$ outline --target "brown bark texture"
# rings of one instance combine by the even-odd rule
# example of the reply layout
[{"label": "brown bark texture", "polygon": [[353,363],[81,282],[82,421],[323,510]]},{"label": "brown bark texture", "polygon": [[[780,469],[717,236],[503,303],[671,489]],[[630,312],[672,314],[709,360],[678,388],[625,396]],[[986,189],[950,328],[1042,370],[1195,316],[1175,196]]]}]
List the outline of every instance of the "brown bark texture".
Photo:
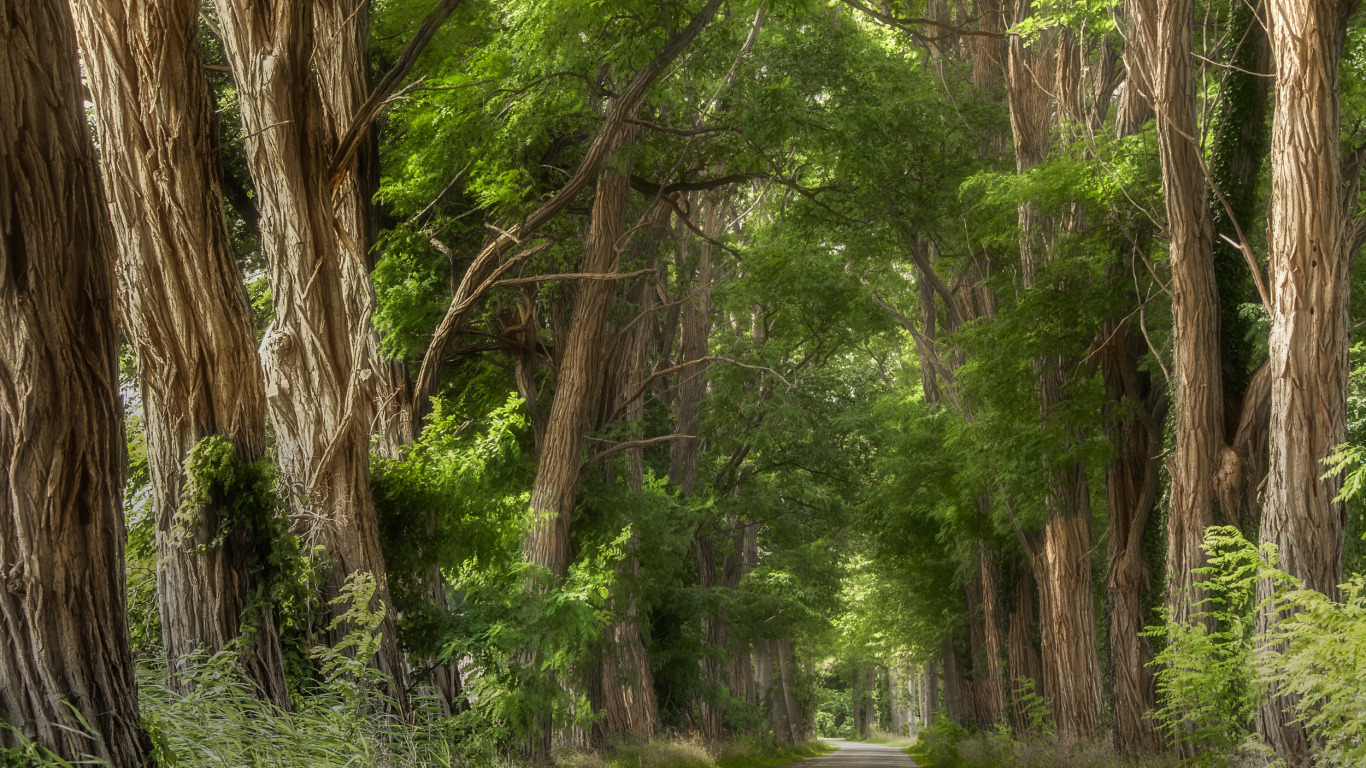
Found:
[{"label": "brown bark texture", "polygon": [[0,678],[0,719],[17,729],[0,729],[0,747],[16,747],[21,734],[71,761],[93,756],[118,768],[142,765],[151,746],[138,721],[138,700],[126,613],[122,492],[126,459],[117,368],[112,245],[98,183],[95,153],[85,120],[71,15],[61,0],[5,0],[0,3],[0,267],[0,467]]},{"label": "brown bark texture", "polygon": [[[1271,401],[1269,473],[1259,541],[1277,546],[1280,569],[1302,580],[1304,586],[1337,597],[1343,569],[1345,504],[1334,501],[1341,484],[1339,477],[1324,478],[1323,458],[1345,440],[1348,360],[1348,278],[1354,229],[1342,194],[1338,77],[1347,19],[1356,3],[1339,0],[1272,0],[1269,4],[1276,86],[1271,152],[1272,191],[1269,233],[1272,326],[1270,339]],[[1261,709],[1261,735],[1291,767],[1310,763],[1307,739],[1292,710],[1293,700],[1274,690]],[[1257,613],[1257,632],[1269,631],[1278,617],[1277,607],[1269,604]],[[1258,588],[1258,600],[1269,598],[1271,585],[1263,581]]]},{"label": "brown bark texture", "polygon": [[1107,387],[1121,414],[1111,420],[1110,437],[1117,450],[1106,473],[1107,508],[1109,517],[1109,560],[1105,585],[1110,605],[1109,639],[1112,670],[1116,746],[1129,753],[1156,752],[1162,745],[1150,716],[1156,701],[1155,678],[1149,664],[1154,657],[1150,642],[1140,634],[1146,626],[1143,612],[1145,596],[1151,591],[1150,577],[1144,557],[1144,537],[1157,502],[1160,486],[1160,444],[1168,407],[1164,388],[1153,386],[1147,374],[1138,370],[1138,359],[1146,352],[1145,343],[1127,328],[1117,329],[1102,361]]},{"label": "brown bark texture", "polygon": [[259,461],[265,451],[265,393],[249,306],[224,219],[221,170],[216,151],[212,108],[196,42],[199,5],[191,0],[77,0],[72,6],[100,134],[104,188],[117,245],[116,271],[123,331],[138,360],[156,524],[157,591],[165,649],[173,674],[184,655],[201,647],[216,651],[240,636],[242,621],[252,624],[245,666],[266,699],[285,707],[289,701],[273,610],[245,612],[253,592],[263,587],[261,553],[269,552],[268,531],[250,528],[229,530],[212,507],[194,509],[190,518],[179,512],[188,481],[184,464],[197,441],[215,434],[229,437],[243,462]]},{"label": "brown bark texture", "polygon": [[[614,609],[620,612],[620,620],[606,630],[603,659],[604,727],[608,734],[617,738],[650,739],[659,727],[658,709],[649,665],[640,631],[641,617],[636,593],[640,572],[639,556],[640,536],[634,529],[628,543],[627,556],[619,567],[613,595]],[[632,424],[631,439],[638,439],[639,424],[644,419],[644,398],[634,396],[644,383],[653,339],[654,323],[643,320],[634,324],[619,341],[621,358],[611,411],[620,413]],[[657,267],[659,246],[667,232],[667,217],[664,206],[657,206],[651,213],[646,228],[638,234],[630,250],[634,266]],[[644,488],[644,446],[626,449],[627,484],[633,493],[642,493]],[[635,281],[626,297],[646,319],[650,318],[654,305],[655,292],[645,279]]]},{"label": "brown bark texture", "polygon": [[[339,16],[329,4],[287,0],[268,6],[246,0],[215,0],[225,47],[239,91],[248,162],[261,202],[261,241],[276,316],[261,342],[267,399],[283,479],[289,486],[294,527],[309,546],[321,546],[331,564],[324,595],[330,599],[350,574],[372,573],[378,585],[370,607],[386,611],[380,629],[382,643],[372,663],[394,681],[390,692],[400,699],[406,686],[369,482],[369,442],[375,409],[375,373],[368,347],[373,296],[368,287],[363,253],[348,232],[347,214],[334,205],[327,172],[333,150],[329,127],[329,67],[339,66],[335,58],[314,58],[329,40],[349,38],[351,32],[322,24],[342,17],[347,25],[362,23],[353,15]],[[333,643],[349,628],[341,626],[323,635]]]},{"label": "brown bark texture", "polygon": [[1038,650],[1032,640],[1033,626],[1035,621],[1034,590],[1031,569],[1026,565],[1020,565],[1012,592],[1012,604],[1007,621],[1007,660],[1010,678],[1012,725],[1017,733],[1029,733],[1029,723],[1019,693],[1026,680],[1032,683],[1032,692],[1042,695],[1041,676],[1041,664]]},{"label": "brown bark texture", "polygon": [[1206,529],[1216,522],[1214,482],[1224,436],[1220,349],[1219,299],[1214,269],[1212,234],[1200,148],[1196,143],[1195,81],[1190,48],[1193,8],[1190,0],[1128,0],[1126,8],[1152,84],[1169,237],[1172,284],[1174,390],[1176,449],[1168,467],[1172,478],[1168,524],[1168,606],[1173,619],[1184,623],[1203,596],[1194,570],[1205,564],[1201,544]]},{"label": "brown bark texture", "polygon": [[[1101,706],[1101,696],[1090,575],[1090,515],[1085,466],[1079,462],[1050,472],[1045,503],[1048,513],[1041,542],[1031,548],[1030,558],[1039,588],[1042,636],[1041,658],[1044,696],[1052,710],[1060,739],[1066,743],[1086,739],[1094,733]],[[1065,50],[1068,42],[1044,36],[1028,46],[1016,37],[1010,43],[1007,89],[1018,172],[1027,172],[1044,159],[1048,146],[1053,113],[1050,95],[1043,85],[1054,80],[1060,57],[1049,53],[1053,45]],[[1021,256],[1026,289],[1035,286],[1039,267],[1048,259],[1047,237],[1055,224],[1029,204],[1020,206]],[[1040,403],[1044,419],[1062,402],[1062,379],[1065,362],[1054,354],[1036,360]],[[1016,12],[1028,11],[1025,3]]]},{"label": "brown bark texture", "polygon": [[[532,519],[522,547],[525,561],[545,567],[555,581],[563,577],[568,568],[570,526],[575,503],[585,435],[590,424],[601,384],[601,353],[605,321],[617,288],[615,279],[584,279],[577,282],[573,311],[561,354],[555,391],[530,502]],[[605,169],[598,180],[581,272],[588,274],[615,274],[620,262],[626,198],[629,192],[629,163],[623,167]]]},{"label": "brown bark texture", "polygon": [[[975,682],[979,724],[988,728],[1003,722],[1006,712],[1006,687],[1003,675],[1004,639],[1004,623],[1000,614],[998,581],[999,577],[996,558],[983,541],[977,545],[980,586],[981,628],[982,639],[979,647],[974,648],[974,668],[977,678]],[[983,499],[979,503],[984,505],[988,502]]]}]

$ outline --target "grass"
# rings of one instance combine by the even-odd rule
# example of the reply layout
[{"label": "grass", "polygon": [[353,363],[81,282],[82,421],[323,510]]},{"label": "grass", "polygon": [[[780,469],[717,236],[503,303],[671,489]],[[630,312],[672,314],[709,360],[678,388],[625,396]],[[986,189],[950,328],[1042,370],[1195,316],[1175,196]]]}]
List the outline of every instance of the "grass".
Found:
[{"label": "grass", "polygon": [[836,747],[821,741],[810,741],[792,745],[772,747],[762,750],[747,750],[718,755],[715,768],[774,768],[788,765],[807,758],[815,757],[835,751]]},{"label": "grass", "polygon": [[744,740],[706,743],[698,740],[678,739],[655,739],[648,742],[635,742],[619,744],[602,753],[577,750],[559,751],[554,758],[555,768],[775,768],[830,752],[835,748],[823,742],[815,741],[791,745],[781,745],[761,740]]},{"label": "grass", "polygon": [[892,746],[908,754],[916,764],[924,768],[961,768],[964,764],[956,758],[940,755],[935,755],[927,744],[917,739],[883,732],[875,732],[861,741],[866,743]]}]

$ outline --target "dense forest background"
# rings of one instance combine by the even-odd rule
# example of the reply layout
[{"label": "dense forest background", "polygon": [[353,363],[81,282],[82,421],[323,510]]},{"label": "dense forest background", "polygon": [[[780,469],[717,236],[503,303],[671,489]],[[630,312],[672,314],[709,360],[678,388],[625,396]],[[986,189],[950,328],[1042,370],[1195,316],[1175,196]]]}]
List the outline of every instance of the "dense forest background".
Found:
[{"label": "dense forest background", "polygon": [[813,736],[918,738],[919,759],[935,765],[1360,765],[1366,758],[1366,463],[1366,272],[1354,261],[1366,238],[1366,16],[1349,0],[502,0],[0,0],[0,456],[0,763],[19,765],[473,765],[551,761],[563,766],[698,765],[807,755]]}]

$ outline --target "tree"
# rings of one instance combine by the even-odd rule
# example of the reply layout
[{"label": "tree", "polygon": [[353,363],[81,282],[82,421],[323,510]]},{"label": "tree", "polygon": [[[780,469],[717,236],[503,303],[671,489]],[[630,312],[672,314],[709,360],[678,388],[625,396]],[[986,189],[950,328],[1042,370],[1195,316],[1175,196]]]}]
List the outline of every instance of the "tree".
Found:
[{"label": "tree", "polygon": [[1137,30],[1136,40],[1144,50],[1141,58],[1147,65],[1146,77],[1152,88],[1171,252],[1174,337],[1174,404],[1176,416],[1176,452],[1169,469],[1172,475],[1171,511],[1168,517],[1168,605],[1176,620],[1184,621],[1202,597],[1195,588],[1196,569],[1203,564],[1201,545],[1205,529],[1216,522],[1214,482],[1223,434],[1223,404],[1220,375],[1219,301],[1213,262],[1212,226],[1206,200],[1203,163],[1196,141],[1195,83],[1190,50],[1193,5],[1183,0],[1137,0],[1128,4],[1129,19]]},{"label": "tree", "polygon": [[[347,203],[333,203],[333,192],[356,168],[327,127],[344,116],[328,114],[335,105],[327,83],[355,75],[328,68],[344,66],[347,57],[336,55],[315,60],[315,49],[326,41],[359,39],[348,26],[365,23],[360,15],[328,12],[339,0],[330,0],[326,7],[302,0],[285,0],[269,7],[244,0],[215,0],[223,41],[239,91],[248,161],[261,202],[261,242],[275,315],[262,343],[266,394],[281,472],[291,496],[293,526],[309,546],[320,546],[327,557],[325,598],[337,596],[343,580],[353,573],[370,573],[375,579],[374,607],[386,610],[380,629],[382,644],[373,663],[393,681],[392,694],[401,699],[405,675],[397,643],[369,477],[369,442],[377,400],[375,386],[386,377],[375,371],[370,325],[374,302],[362,243],[350,236],[360,229],[341,216],[354,213]],[[325,635],[336,640],[348,627],[339,625]],[[335,160],[340,164],[340,179],[330,172]]]},{"label": "tree", "polygon": [[17,730],[0,730],[0,745],[13,746],[22,734],[70,761],[92,756],[120,768],[142,765],[151,745],[138,723],[138,703],[125,602],[121,502],[125,460],[118,389],[112,267],[114,259],[104,207],[97,187],[95,154],[84,118],[74,32],[67,7],[55,0],[0,5],[0,183],[0,427],[0,451],[6,471],[0,477],[0,562],[5,584],[0,599],[0,716]]},{"label": "tree", "polygon": [[[1340,130],[1339,69],[1348,19],[1356,0],[1272,0],[1269,5],[1276,87],[1271,146],[1272,201],[1269,212],[1271,299],[1271,413],[1269,474],[1260,531],[1260,542],[1277,546],[1281,570],[1300,579],[1306,587],[1336,598],[1342,574],[1345,509],[1338,497],[1340,479],[1325,476],[1323,459],[1346,438],[1349,268],[1360,226],[1349,214],[1352,198],[1344,199]],[[1292,698],[1274,689],[1261,708],[1260,729],[1264,738],[1290,766],[1310,765],[1309,745],[1302,725],[1293,719]],[[1274,603],[1258,610],[1257,630],[1266,633],[1279,617]],[[1265,580],[1258,585],[1258,601],[1269,597],[1274,586]]]},{"label": "tree", "polygon": [[246,666],[266,698],[285,707],[289,702],[274,615],[261,594],[271,544],[266,509],[254,519],[232,519],[210,505],[185,510],[188,457],[198,441],[213,435],[228,436],[242,462],[262,460],[266,449],[265,392],[247,298],[224,220],[222,181],[209,95],[195,40],[200,5],[192,0],[140,0],[134,3],[79,0],[72,6],[94,100],[102,154],[104,189],[113,226],[122,328],[138,360],[156,516],[158,591],[163,642],[173,672],[183,656],[203,646],[216,651],[240,636],[242,621],[253,624]]},{"label": "tree", "polygon": [[[1044,503],[1049,513],[1041,535],[1021,534],[1033,568],[1040,595],[1040,619],[1043,630],[1041,659],[1045,694],[1053,710],[1060,738],[1071,743],[1088,738],[1094,733],[1101,707],[1099,667],[1096,644],[1089,558],[1091,531],[1086,464],[1075,461],[1048,471]],[[1047,154],[1053,117],[1052,97],[1042,84],[1052,81],[1066,56],[1066,33],[1050,32],[1028,45],[1014,37],[1010,42],[1007,81],[1017,168],[1022,174],[1039,165]],[[1019,207],[1020,249],[1025,289],[1034,287],[1049,258],[1047,238],[1060,223],[1050,220],[1028,201]],[[1056,355],[1045,355],[1036,362],[1041,417],[1045,420],[1064,402],[1063,377],[1067,362]]]},{"label": "tree", "polygon": [[621,253],[626,198],[629,193],[629,163],[625,153],[607,162],[624,164],[602,170],[597,183],[590,232],[584,245],[583,276],[577,281],[573,311],[561,354],[555,394],[546,429],[530,505],[532,518],[523,549],[526,560],[547,569],[554,579],[563,578],[569,563],[569,530],[576,499],[584,439],[600,392],[602,336],[608,310],[616,291],[616,273]]}]

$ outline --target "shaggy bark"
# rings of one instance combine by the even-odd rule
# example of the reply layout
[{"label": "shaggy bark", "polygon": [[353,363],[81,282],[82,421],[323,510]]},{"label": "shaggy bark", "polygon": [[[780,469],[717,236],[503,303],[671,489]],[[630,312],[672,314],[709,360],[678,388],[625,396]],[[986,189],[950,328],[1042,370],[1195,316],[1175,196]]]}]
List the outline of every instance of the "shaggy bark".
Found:
[{"label": "shaggy bark", "polygon": [[[1041,653],[1044,693],[1054,714],[1059,737],[1064,743],[1087,739],[1094,733],[1101,705],[1100,680],[1096,647],[1090,573],[1090,514],[1085,467],[1079,462],[1050,472],[1045,506],[1049,510],[1040,544],[1030,556],[1039,587],[1043,636]],[[1010,45],[1007,87],[1017,168],[1022,173],[1038,165],[1046,155],[1053,112],[1050,95],[1042,85],[1054,81],[1056,62],[1047,34],[1030,47],[1013,37]],[[1020,206],[1020,248],[1026,289],[1035,286],[1038,269],[1048,259],[1046,241],[1055,224],[1039,214],[1032,204]],[[1041,415],[1046,419],[1063,401],[1061,385],[1065,362],[1054,354],[1036,360]],[[1027,3],[1017,10],[1027,12]]]},{"label": "shaggy bark", "polygon": [[75,0],[73,10],[101,138],[104,189],[118,248],[116,266],[123,331],[137,357],[147,435],[147,449],[156,518],[157,590],[164,646],[173,674],[183,656],[203,646],[216,651],[240,635],[243,621],[251,626],[246,668],[266,699],[284,707],[289,705],[278,634],[271,609],[246,611],[253,593],[261,589],[269,534],[255,520],[228,530],[211,506],[190,510],[188,522],[180,511],[186,484],[185,462],[198,440],[217,433],[230,438],[243,462],[257,461],[265,452],[265,396],[250,310],[224,220],[221,168],[216,154],[211,103],[195,39],[199,8],[193,0]]},{"label": "shaggy bark", "polygon": [[[569,534],[582,458],[583,441],[598,394],[601,350],[605,320],[617,287],[613,279],[587,279],[578,281],[571,319],[561,355],[555,391],[531,496],[532,522],[523,542],[523,559],[545,568],[556,582],[568,571]],[[629,190],[629,167],[605,170],[598,180],[590,230],[584,249],[583,274],[615,274],[621,257],[620,240],[624,230],[624,203]]]},{"label": "shaggy bark", "polygon": [[1205,530],[1216,522],[1214,482],[1224,435],[1220,350],[1219,299],[1214,270],[1212,232],[1196,125],[1194,77],[1190,48],[1193,7],[1190,0],[1128,0],[1127,11],[1148,68],[1147,74],[1153,88],[1164,196],[1169,231],[1174,335],[1174,401],[1176,413],[1176,449],[1169,466],[1172,479],[1168,525],[1168,606],[1173,619],[1184,623],[1203,596],[1195,570],[1205,564],[1201,545]]},{"label": "shaggy bark", "polygon": [[[998,570],[995,556],[988,548],[985,542],[979,542],[977,546],[980,586],[981,626],[982,640],[979,648],[974,649],[974,669],[977,673],[976,690],[979,723],[984,727],[990,727],[1003,722],[1006,708],[1006,690],[1001,661],[1004,654],[1004,629],[999,607]],[[979,504],[979,509],[987,503],[984,498]]]},{"label": "shaggy bark", "polygon": [[[638,532],[633,530],[628,546],[628,553],[619,569],[614,603],[625,602],[625,606],[614,605],[621,613],[621,620],[607,630],[602,677],[604,693],[604,726],[607,733],[618,738],[649,739],[659,728],[658,709],[650,669],[640,632],[640,615],[636,593],[640,573]],[[653,339],[654,323],[650,321],[655,297],[654,287],[643,279],[635,281],[626,298],[643,318],[634,324],[619,343],[624,351],[614,394],[603,400],[612,404],[604,419],[620,413],[633,425],[639,425],[644,419],[644,398],[634,395],[644,384]],[[667,236],[668,208],[658,204],[651,211],[645,228],[637,235],[630,251],[633,261],[648,269],[657,268],[660,245]],[[633,493],[642,493],[644,488],[644,446],[626,449],[627,483]],[[640,438],[635,428],[631,439]]]},{"label": "shaggy bark", "polygon": [[1138,360],[1147,351],[1143,341],[1125,327],[1117,330],[1102,361],[1108,393],[1125,414],[1112,420],[1109,436],[1117,451],[1106,473],[1110,544],[1106,586],[1110,607],[1109,643],[1112,668],[1116,746],[1127,752],[1155,752],[1162,745],[1149,714],[1156,702],[1155,678],[1149,664],[1154,657],[1150,642],[1140,634],[1146,625],[1142,608],[1152,585],[1144,556],[1144,537],[1158,499],[1160,480],[1160,448],[1167,407],[1165,388],[1153,387],[1148,375],[1138,369]]},{"label": "shaggy bark", "polygon": [[1041,664],[1038,650],[1032,639],[1035,618],[1034,601],[1034,588],[1030,569],[1027,565],[1019,568],[1013,591],[1013,602],[1008,619],[1007,662],[1010,670],[1011,686],[1012,723],[1017,733],[1029,733],[1029,723],[1020,694],[1025,680],[1032,684],[1032,692],[1042,695],[1041,676]]},{"label": "shaggy bark", "polygon": [[[1271,147],[1272,191],[1269,231],[1272,327],[1270,341],[1271,390],[1270,469],[1259,540],[1277,546],[1282,570],[1302,580],[1305,586],[1336,598],[1343,570],[1345,505],[1335,501],[1341,479],[1323,476],[1323,458],[1345,440],[1348,357],[1348,275],[1355,230],[1342,194],[1338,77],[1347,19],[1356,2],[1337,0],[1270,0],[1277,91]],[[1302,726],[1294,721],[1291,698],[1274,690],[1261,709],[1260,728],[1264,738],[1290,766],[1309,765],[1309,749]],[[1273,604],[1258,611],[1257,631],[1268,631],[1279,616]],[[1270,583],[1258,584],[1258,600],[1269,598]]]},{"label": "shaggy bark", "polygon": [[[397,645],[392,607],[369,482],[369,437],[375,409],[375,377],[367,342],[374,297],[364,285],[366,272],[363,253],[348,232],[347,214],[334,205],[327,172],[335,146],[329,136],[326,95],[335,60],[313,60],[318,46],[348,31],[325,26],[338,18],[333,8],[302,0],[286,0],[268,7],[245,0],[215,0],[225,48],[238,86],[249,165],[262,203],[261,242],[276,315],[262,342],[267,399],[282,475],[293,491],[292,512],[295,527],[307,544],[321,546],[331,562],[324,594],[330,598],[349,574],[372,573],[377,585],[371,608],[386,611],[380,627],[381,646],[372,663],[394,682],[390,692],[400,700],[406,687],[404,664]],[[340,626],[323,634],[326,641],[335,642],[350,627]],[[334,616],[346,607],[328,607]]]},{"label": "shaggy bark", "polygon": [[17,747],[21,734],[70,761],[92,756],[119,768],[142,765],[151,743],[139,726],[137,693],[126,612],[123,548],[122,489],[126,459],[120,406],[112,270],[114,255],[96,179],[97,164],[85,120],[72,22],[66,5],[58,0],[29,0],[0,4],[0,193],[0,466],[0,478],[0,720],[14,727],[0,729],[0,747]]}]

